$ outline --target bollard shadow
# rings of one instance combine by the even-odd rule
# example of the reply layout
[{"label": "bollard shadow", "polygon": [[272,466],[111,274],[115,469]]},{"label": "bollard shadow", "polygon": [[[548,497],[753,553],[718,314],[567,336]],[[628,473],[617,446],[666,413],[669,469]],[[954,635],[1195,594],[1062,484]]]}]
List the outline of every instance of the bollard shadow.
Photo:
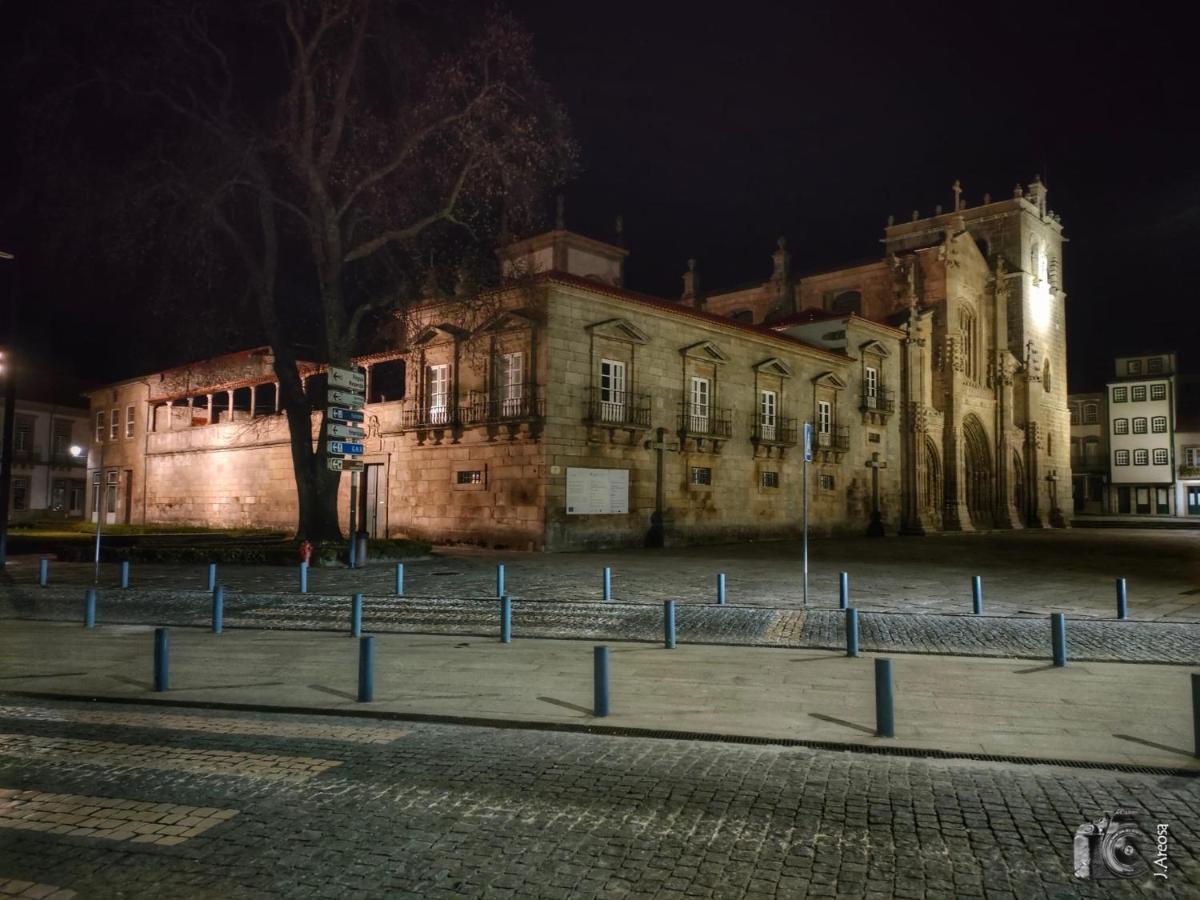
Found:
[{"label": "bollard shadow", "polygon": [[542,696],[538,696],[537,699],[542,702],[561,707],[588,716],[593,716],[593,710],[590,708],[583,707],[576,704],[550,697]]},{"label": "bollard shadow", "polygon": [[0,680],[9,680],[32,679],[62,677],[86,675],[86,672],[55,672],[51,673],[35,673],[8,675],[0,676]]},{"label": "bollard shadow", "polygon": [[1057,668],[1053,663],[1042,665],[1017,670],[1013,670],[1013,674],[1027,674],[1050,670]]},{"label": "bollard shadow", "polygon": [[316,684],[310,684],[306,686],[312,690],[350,701],[357,701],[357,694],[352,692],[343,691]]},{"label": "bollard shadow", "polygon": [[154,683],[139,680],[118,675],[109,675],[108,678],[121,683],[148,691],[154,691]]},{"label": "bollard shadow", "polygon": [[835,659],[846,659],[845,654],[837,653],[839,654],[831,654],[813,657],[797,658],[789,660],[790,662],[797,663],[801,663],[823,661]]},{"label": "bollard shadow", "polygon": [[1114,738],[1134,743],[1176,754],[1188,757],[1194,755],[1189,751],[1184,749],[1158,743],[1126,734],[1112,734]]},{"label": "bollard shadow", "polygon": [[823,721],[836,724],[872,735],[876,734],[874,729],[828,715],[816,713],[808,713],[810,717]]},{"label": "bollard shadow", "polygon": [[172,688],[172,693],[179,693],[191,691],[236,689],[269,686],[278,686],[285,683],[277,681],[275,682],[263,682],[228,684],[211,684]]}]

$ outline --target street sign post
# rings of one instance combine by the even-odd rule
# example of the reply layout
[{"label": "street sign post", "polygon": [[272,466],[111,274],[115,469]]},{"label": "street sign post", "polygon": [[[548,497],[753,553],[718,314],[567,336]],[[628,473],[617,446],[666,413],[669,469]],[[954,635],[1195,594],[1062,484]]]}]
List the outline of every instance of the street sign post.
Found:
[{"label": "street sign post", "polygon": [[351,423],[362,423],[365,419],[365,415],[363,411],[359,409],[350,409],[333,406],[327,408],[327,415],[330,420],[334,422]]},{"label": "street sign post", "polygon": [[353,369],[345,369],[331,366],[328,370],[327,377],[327,386],[334,388],[342,388],[357,392],[363,392],[365,388],[365,374]]},{"label": "street sign post", "polygon": [[327,466],[331,471],[351,473],[349,505],[349,564],[351,568],[357,567],[356,553],[357,543],[357,498],[359,483],[358,474],[365,470],[364,462],[359,458],[365,451],[365,445],[356,441],[331,439],[363,439],[366,435],[365,429],[358,426],[366,420],[364,414],[366,379],[361,371],[330,366],[327,375],[327,406],[325,427],[327,440]]},{"label": "street sign post", "polygon": [[327,451],[330,456],[340,456],[344,455],[353,456],[361,456],[364,452],[365,448],[362,443],[356,443],[333,440],[327,441]]},{"label": "street sign post", "polygon": [[329,438],[350,439],[360,439],[366,437],[366,431],[362,428],[350,425],[344,425],[333,422],[328,422],[326,428],[327,434]]},{"label": "street sign post", "polygon": [[813,461],[812,438],[813,429],[811,423],[805,421],[803,430],[804,436],[804,451],[802,471],[803,487],[803,605],[807,608],[808,600],[809,569],[808,558],[809,504],[808,500],[809,488],[809,463]]},{"label": "street sign post", "polygon": [[361,393],[331,389],[327,389],[327,401],[330,406],[334,406],[347,407],[351,409],[361,409],[365,403],[365,396]]},{"label": "street sign post", "polygon": [[332,457],[327,460],[328,469],[340,472],[347,471],[353,473],[364,471],[365,465],[361,459],[349,459],[336,457]]}]

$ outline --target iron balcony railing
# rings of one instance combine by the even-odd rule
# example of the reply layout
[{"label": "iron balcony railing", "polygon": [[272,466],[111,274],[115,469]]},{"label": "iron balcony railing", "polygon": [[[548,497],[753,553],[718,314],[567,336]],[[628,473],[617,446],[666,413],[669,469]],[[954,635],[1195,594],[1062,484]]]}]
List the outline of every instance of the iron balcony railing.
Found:
[{"label": "iron balcony railing", "polygon": [[798,443],[798,424],[796,419],[776,416],[765,416],[760,413],[755,416],[753,439],[761,443],[770,443],[780,445],[794,445]]},{"label": "iron balcony railing", "polygon": [[544,398],[535,398],[532,389],[524,389],[509,396],[493,399],[475,398],[460,410],[460,417],[463,424],[468,425],[521,421],[543,417],[545,413],[545,405]]},{"label": "iron balcony railing", "polygon": [[679,432],[686,434],[700,436],[728,438],[732,436],[732,414],[730,409],[684,401],[679,404]]},{"label": "iron balcony railing", "polygon": [[587,414],[587,421],[594,424],[633,427],[649,428],[651,415],[650,397],[644,394],[600,388],[591,388],[589,396]]},{"label": "iron balcony railing", "polygon": [[1200,465],[1194,465],[1180,464],[1179,469],[1179,475],[1182,477],[1195,477],[1200,476]]},{"label": "iron balcony railing", "polygon": [[401,409],[401,426],[407,428],[430,427],[448,427],[458,425],[460,421],[459,416],[459,410],[447,404],[436,403],[432,404],[420,403],[412,403]]},{"label": "iron balcony railing", "polygon": [[861,411],[875,411],[887,413],[893,413],[895,407],[893,391],[877,385],[874,389],[864,385],[863,389]]},{"label": "iron balcony railing", "polygon": [[849,431],[848,426],[831,426],[828,431],[817,431],[817,444],[818,448],[845,451],[849,450]]}]

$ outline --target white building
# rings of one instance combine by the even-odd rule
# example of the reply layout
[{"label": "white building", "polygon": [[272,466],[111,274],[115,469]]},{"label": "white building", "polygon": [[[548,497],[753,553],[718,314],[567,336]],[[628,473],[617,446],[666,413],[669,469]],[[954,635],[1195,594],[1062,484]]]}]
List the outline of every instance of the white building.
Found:
[{"label": "white building", "polygon": [[1177,412],[1175,426],[1176,496],[1175,503],[1179,515],[1195,516],[1200,518],[1200,378],[1181,377],[1177,381]]},{"label": "white building", "polygon": [[[10,521],[48,517],[81,517],[83,513],[86,465],[86,456],[73,456],[70,451],[71,446],[84,447],[88,446],[87,413],[81,397],[74,406],[66,404],[49,395],[35,394],[18,397],[16,405],[10,500]],[[0,397],[0,420],[7,413]]]},{"label": "white building", "polygon": [[1175,431],[1176,362],[1174,352],[1118,357],[1115,363],[1115,378],[1106,384],[1109,443],[1109,511],[1118,514],[1169,516],[1181,514],[1175,491],[1174,435]]}]

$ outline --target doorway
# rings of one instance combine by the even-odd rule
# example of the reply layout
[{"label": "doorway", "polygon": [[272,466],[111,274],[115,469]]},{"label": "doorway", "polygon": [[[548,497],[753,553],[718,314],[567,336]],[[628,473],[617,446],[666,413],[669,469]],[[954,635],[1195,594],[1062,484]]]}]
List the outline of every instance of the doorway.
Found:
[{"label": "doorway", "polygon": [[1118,512],[1122,514],[1127,514],[1131,512],[1130,492],[1130,488],[1126,487],[1121,487],[1117,489],[1118,501]]},{"label": "doorway", "polygon": [[1189,485],[1187,488],[1187,513],[1190,515],[1200,515],[1200,485],[1195,486]]},{"label": "doorway", "polygon": [[133,492],[133,471],[128,469],[124,471],[124,495],[123,522],[127,524],[131,523]]},{"label": "doorway", "polygon": [[362,482],[362,495],[360,499],[360,530],[366,532],[371,539],[386,538],[386,480],[384,476],[384,464],[367,464],[364,468]]}]

